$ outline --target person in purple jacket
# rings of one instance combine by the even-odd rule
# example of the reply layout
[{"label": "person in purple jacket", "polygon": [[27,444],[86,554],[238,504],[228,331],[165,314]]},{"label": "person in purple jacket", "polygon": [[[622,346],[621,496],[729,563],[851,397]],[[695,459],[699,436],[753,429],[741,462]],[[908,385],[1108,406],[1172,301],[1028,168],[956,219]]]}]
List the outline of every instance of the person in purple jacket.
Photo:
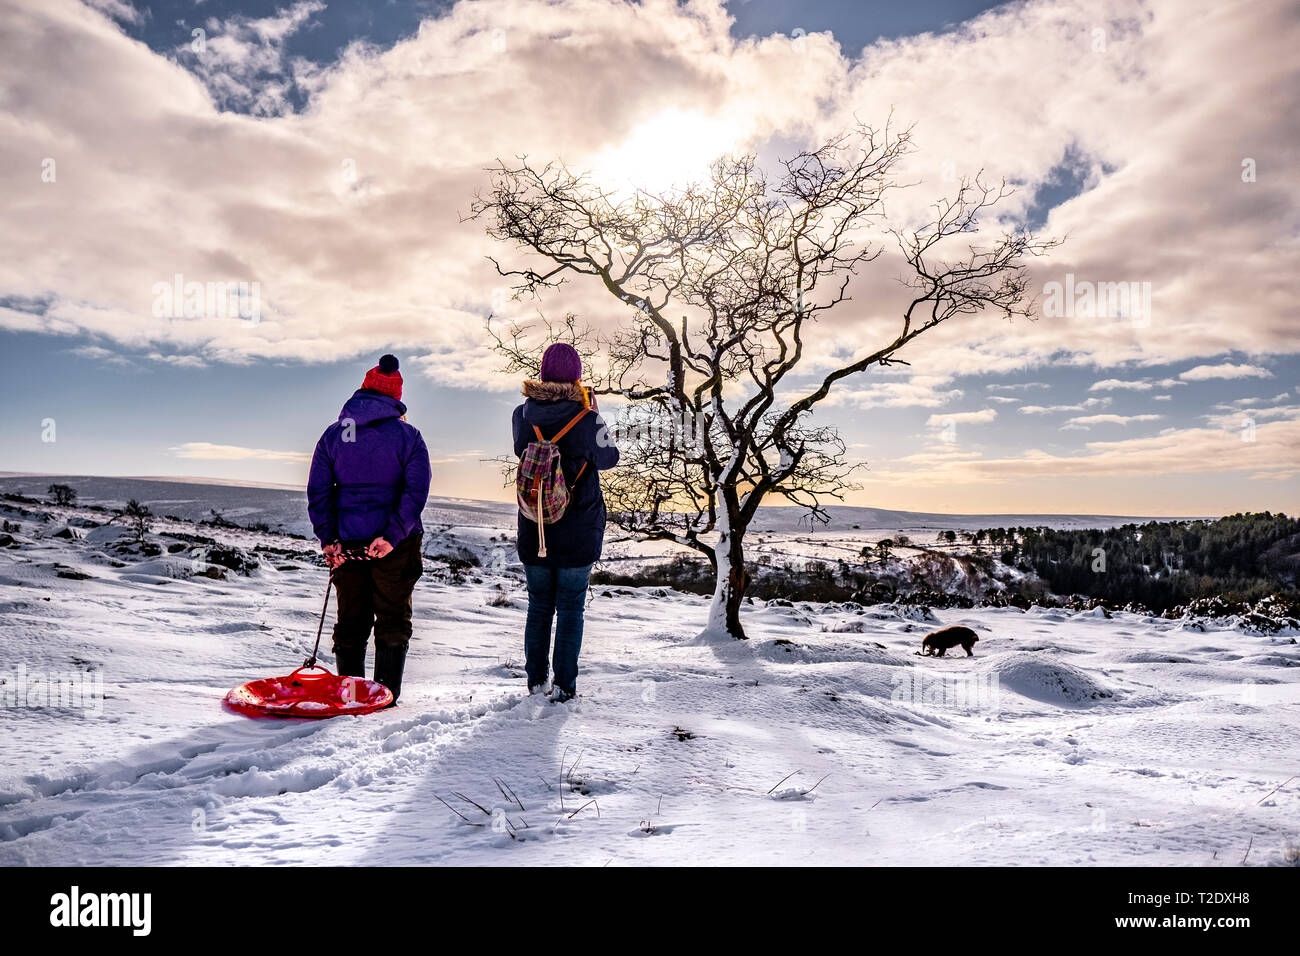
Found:
[{"label": "person in purple jacket", "polygon": [[515,454],[520,457],[539,432],[548,440],[586,408],[590,409],[558,442],[564,474],[571,497],[562,519],[546,527],[547,555],[542,557],[537,523],[520,513],[517,526],[517,552],[525,568],[528,599],[525,633],[526,673],[530,694],[546,690],[552,627],[554,622],[553,680],[550,697],[560,703],[575,696],[579,657],[584,627],[584,606],[593,564],[601,557],[607,514],[598,472],[616,467],[620,453],[587,391],[581,386],[582,364],[580,354],[568,343],[553,343],[542,356],[539,380],[525,380],[522,390],[526,400],[514,410],[512,425]]},{"label": "person in purple jacket", "polygon": [[[338,421],[327,428],[316,445],[307,488],[309,515],[333,576],[338,604],[332,642],[339,675],[363,677],[366,645],[373,627],[375,642],[374,679],[392,690],[395,704],[401,690],[402,675],[412,630],[412,591],[423,570],[421,515],[428,497],[431,478],[429,455],[419,431],[405,421],[406,406],[400,401],[403,383],[397,358],[387,353],[367,372],[363,384],[343,406]],[[364,551],[370,560],[345,560],[343,550]]]}]

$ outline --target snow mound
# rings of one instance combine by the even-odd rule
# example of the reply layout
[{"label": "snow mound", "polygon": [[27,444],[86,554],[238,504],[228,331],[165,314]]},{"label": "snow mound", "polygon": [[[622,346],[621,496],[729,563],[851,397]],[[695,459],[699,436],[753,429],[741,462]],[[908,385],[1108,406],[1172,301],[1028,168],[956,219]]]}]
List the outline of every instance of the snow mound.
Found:
[{"label": "snow mound", "polygon": [[[861,618],[849,618],[836,621],[823,627],[823,631],[830,633],[864,633],[869,628],[869,622]],[[871,626],[872,631],[877,627]]]},{"label": "snow mound", "polygon": [[865,616],[878,620],[893,620],[938,623],[938,619],[928,606],[916,604],[896,603],[891,602],[873,606],[865,610]]},{"label": "snow mound", "polygon": [[806,644],[794,642],[784,638],[759,643],[755,649],[758,656],[767,660],[780,663],[865,663],[896,667],[914,667],[914,662],[889,651],[885,646],[874,642],[846,643],[841,642]]},{"label": "snow mound", "polygon": [[105,524],[99,527],[89,530],[82,539],[88,547],[104,547],[116,543],[119,539],[131,537],[131,533],[125,526]]},{"label": "snow mound", "polygon": [[1040,655],[1027,652],[1018,652],[995,659],[990,667],[998,679],[1001,689],[1038,701],[1066,706],[1073,705],[1089,705],[1098,701],[1115,697],[1114,692],[1097,681],[1085,671],[1065,662],[1045,659]]},{"label": "snow mound", "polygon": [[1121,663],[1153,663],[1176,664],[1188,664],[1195,663],[1194,659],[1186,656],[1159,651],[1140,651],[1118,658]]}]

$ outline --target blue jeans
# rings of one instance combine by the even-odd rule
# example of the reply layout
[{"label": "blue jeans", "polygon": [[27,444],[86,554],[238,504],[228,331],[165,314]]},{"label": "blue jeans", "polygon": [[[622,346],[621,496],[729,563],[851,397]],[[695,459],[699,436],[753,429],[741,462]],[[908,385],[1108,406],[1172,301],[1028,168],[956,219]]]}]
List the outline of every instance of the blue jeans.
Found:
[{"label": "blue jeans", "polygon": [[530,687],[545,683],[548,672],[548,654],[550,650],[552,619],[555,618],[555,644],[553,662],[555,685],[569,693],[575,693],[584,620],[584,607],[592,565],[574,568],[556,568],[540,565],[525,565],[529,603],[525,629],[525,647],[527,679]]}]

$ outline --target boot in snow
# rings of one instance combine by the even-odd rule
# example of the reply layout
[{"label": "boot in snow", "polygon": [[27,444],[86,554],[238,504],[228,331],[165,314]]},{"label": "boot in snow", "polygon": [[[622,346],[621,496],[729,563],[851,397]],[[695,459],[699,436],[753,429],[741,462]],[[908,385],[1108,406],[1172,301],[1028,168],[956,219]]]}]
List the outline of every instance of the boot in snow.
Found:
[{"label": "boot in snow", "polygon": [[365,646],[358,648],[346,648],[336,649],[336,665],[338,676],[346,676],[364,678]]},{"label": "boot in snow", "polygon": [[374,672],[374,680],[388,688],[392,692],[395,705],[400,694],[405,660],[407,653],[407,646],[392,647],[386,646],[376,646],[376,660]]},{"label": "boot in snow", "polygon": [[564,703],[572,699],[576,696],[576,689],[566,689],[557,684],[552,687],[550,699],[553,703]]},{"label": "boot in snow", "polygon": [[528,692],[530,696],[543,694],[547,692],[547,687],[545,683],[540,683],[538,684],[530,684],[528,688]]}]

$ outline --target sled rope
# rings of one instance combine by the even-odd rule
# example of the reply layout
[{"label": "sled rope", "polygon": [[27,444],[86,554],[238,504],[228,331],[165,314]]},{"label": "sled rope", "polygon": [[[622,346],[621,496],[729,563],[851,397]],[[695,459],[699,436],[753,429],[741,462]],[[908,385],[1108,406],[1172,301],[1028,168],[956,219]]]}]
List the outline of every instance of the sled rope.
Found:
[{"label": "sled rope", "polygon": [[[330,593],[333,586],[334,569],[330,569],[325,597],[323,604],[314,647],[311,655],[304,660],[303,668],[312,668],[316,666],[320,643],[323,632],[323,628],[328,608]],[[343,550],[340,555],[346,560],[372,560],[371,556],[363,550]]]}]

